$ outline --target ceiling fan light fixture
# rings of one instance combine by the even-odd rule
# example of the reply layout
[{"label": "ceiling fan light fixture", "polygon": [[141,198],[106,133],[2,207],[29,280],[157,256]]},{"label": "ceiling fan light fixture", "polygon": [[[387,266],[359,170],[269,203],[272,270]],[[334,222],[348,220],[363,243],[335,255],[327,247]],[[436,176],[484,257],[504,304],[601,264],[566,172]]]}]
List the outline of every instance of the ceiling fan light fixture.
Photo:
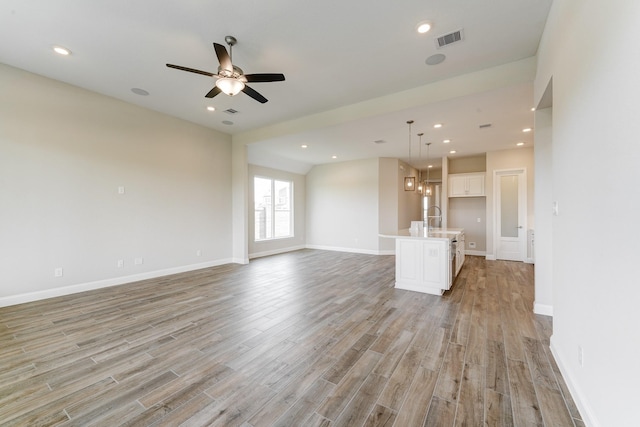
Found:
[{"label": "ceiling fan light fixture", "polygon": [[244,82],[234,78],[225,77],[221,77],[216,81],[215,85],[224,93],[230,96],[236,95],[245,88]]}]

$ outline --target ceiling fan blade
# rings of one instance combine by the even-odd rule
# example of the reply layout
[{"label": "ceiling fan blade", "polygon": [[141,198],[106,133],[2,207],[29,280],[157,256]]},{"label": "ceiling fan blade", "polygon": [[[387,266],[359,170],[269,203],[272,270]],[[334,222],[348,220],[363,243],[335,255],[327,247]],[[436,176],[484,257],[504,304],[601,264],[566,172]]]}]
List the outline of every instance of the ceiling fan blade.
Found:
[{"label": "ceiling fan blade", "polygon": [[214,74],[209,72],[199,70],[191,68],[176,65],[170,64],[166,64],[167,67],[185,71],[199,74],[211,77],[212,76],[214,76]]},{"label": "ceiling fan blade", "polygon": [[216,86],[215,86],[204,96],[207,98],[212,98],[221,93],[221,89],[220,89]]},{"label": "ceiling fan blade", "polygon": [[233,72],[233,66],[229,54],[224,46],[216,43],[213,43],[216,54],[221,68],[230,72]]},{"label": "ceiling fan blade", "polygon": [[245,86],[241,91],[261,103],[266,103],[268,100],[258,92],[246,85]]},{"label": "ceiling fan blade", "polygon": [[280,73],[260,73],[258,74],[248,74],[244,75],[247,82],[269,82],[284,81],[285,79],[284,75]]}]

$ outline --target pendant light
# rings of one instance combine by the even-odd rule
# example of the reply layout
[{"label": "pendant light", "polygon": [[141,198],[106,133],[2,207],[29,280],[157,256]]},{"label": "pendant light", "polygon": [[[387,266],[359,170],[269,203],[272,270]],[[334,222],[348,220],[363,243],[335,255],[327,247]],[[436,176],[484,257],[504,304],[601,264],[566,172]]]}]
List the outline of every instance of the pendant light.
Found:
[{"label": "pendant light", "polygon": [[431,142],[430,142],[426,144],[427,146],[427,175],[425,193],[426,196],[430,196],[432,194],[429,179],[429,173],[430,169],[429,160],[429,148],[431,144]]},{"label": "pendant light", "polygon": [[[415,189],[415,177],[413,176],[407,176],[409,177],[404,177],[404,190],[407,191],[414,191]],[[409,162],[411,162],[411,126],[414,121],[412,120],[407,121],[407,122],[409,129]]]}]

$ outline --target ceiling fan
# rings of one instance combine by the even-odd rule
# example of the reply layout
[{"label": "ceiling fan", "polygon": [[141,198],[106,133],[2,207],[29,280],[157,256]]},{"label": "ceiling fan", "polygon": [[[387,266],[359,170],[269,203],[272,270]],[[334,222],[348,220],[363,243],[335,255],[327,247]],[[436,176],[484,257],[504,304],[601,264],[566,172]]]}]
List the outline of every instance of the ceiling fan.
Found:
[{"label": "ceiling fan", "polygon": [[285,81],[285,75],[277,73],[244,74],[242,69],[232,64],[232,47],[237,43],[237,39],[232,36],[226,36],[225,41],[229,46],[229,54],[223,45],[217,43],[213,43],[219,65],[217,74],[186,67],[170,64],[166,64],[167,67],[190,72],[216,78],[215,86],[204,96],[208,98],[212,98],[222,92],[232,97],[241,91],[261,103],[266,103],[268,100],[258,92],[247,85],[246,83],[257,83],[281,81]]}]

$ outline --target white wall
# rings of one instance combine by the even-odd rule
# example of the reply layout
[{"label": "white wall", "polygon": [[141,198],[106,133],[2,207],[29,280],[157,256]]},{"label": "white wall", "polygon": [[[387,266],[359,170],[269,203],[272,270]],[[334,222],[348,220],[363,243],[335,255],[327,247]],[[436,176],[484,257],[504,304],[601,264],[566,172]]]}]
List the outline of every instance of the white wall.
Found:
[{"label": "white wall", "polygon": [[535,177],[534,164],[534,153],[532,148],[523,147],[514,149],[497,151],[487,153],[485,190],[486,196],[486,254],[489,259],[495,259],[496,255],[494,241],[494,223],[493,225],[495,207],[494,188],[494,172],[498,170],[515,169],[522,168],[526,169],[527,189],[527,222],[525,229],[533,228],[534,224],[534,181]]},{"label": "white wall", "polygon": [[[535,87],[536,101],[540,98],[552,76],[553,80],[553,126],[552,130],[553,196],[559,207],[559,216],[553,217],[553,298],[554,326],[552,350],[589,426],[637,426],[638,384],[640,380],[640,309],[640,290],[636,268],[640,230],[637,225],[640,214],[640,194],[637,189],[640,178],[640,119],[639,95],[640,51],[637,42],[640,38],[640,2],[625,0],[587,2],[579,0],[555,0],[541,42]],[[578,363],[578,347],[583,348],[584,366]]]},{"label": "white wall", "polygon": [[378,159],[361,160],[320,165],[314,166],[306,177],[306,225],[307,247],[348,251],[364,253],[378,253],[379,242],[378,233],[378,184],[379,166]]},{"label": "white wall", "polygon": [[[248,245],[250,258],[278,253],[304,248],[305,244],[305,193],[305,176],[298,174],[250,164],[248,168],[249,170],[249,192],[250,198],[249,202]],[[256,242],[254,238],[255,234],[254,208],[253,191],[253,183],[255,175],[256,176],[293,182],[293,204],[294,237],[262,241]]]},{"label": "white wall", "polygon": [[[230,136],[4,65],[0,65],[0,235],[0,306],[122,282],[132,279],[230,261],[231,215]],[[63,267],[63,277],[53,278],[56,267]],[[143,258],[143,264],[134,266],[134,258]],[[125,194],[118,195],[117,188],[125,187]],[[125,261],[122,268],[116,267],[119,259]]]},{"label": "white wall", "polygon": [[552,108],[546,108],[535,111],[535,143],[534,150],[536,174],[535,179],[535,231],[534,246],[535,268],[535,295],[534,312],[540,314],[553,315],[553,308],[552,286],[553,280],[552,267],[553,263],[552,230],[553,221],[552,212],[553,190],[552,147],[551,135],[552,131]]}]

